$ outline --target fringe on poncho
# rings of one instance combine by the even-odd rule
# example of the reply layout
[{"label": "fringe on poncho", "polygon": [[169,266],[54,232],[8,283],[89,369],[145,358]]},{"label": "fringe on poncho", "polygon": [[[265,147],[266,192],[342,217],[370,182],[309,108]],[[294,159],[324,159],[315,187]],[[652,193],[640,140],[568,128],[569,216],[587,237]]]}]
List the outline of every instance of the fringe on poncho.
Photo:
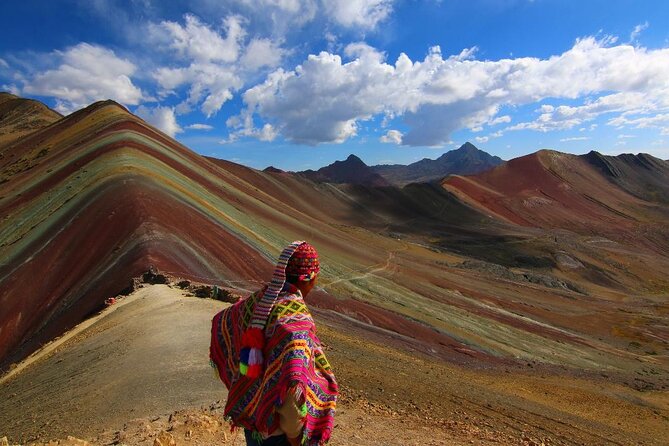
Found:
[{"label": "fringe on poncho", "polygon": [[210,350],[210,359],[229,392],[224,414],[230,418],[234,425],[265,434],[273,433],[279,426],[279,418],[274,409],[283,404],[287,390],[296,386],[298,394],[302,394],[305,399],[307,411],[304,421],[302,444],[309,446],[323,445],[329,440],[333,427],[338,387],[330,365],[323,352],[317,336],[313,319],[299,291],[294,286],[287,286],[277,299],[265,328],[264,371],[258,378],[250,378],[239,373],[239,358],[242,336],[251,319],[255,302],[263,295],[264,289],[259,291],[216,314],[212,321],[212,336]]}]

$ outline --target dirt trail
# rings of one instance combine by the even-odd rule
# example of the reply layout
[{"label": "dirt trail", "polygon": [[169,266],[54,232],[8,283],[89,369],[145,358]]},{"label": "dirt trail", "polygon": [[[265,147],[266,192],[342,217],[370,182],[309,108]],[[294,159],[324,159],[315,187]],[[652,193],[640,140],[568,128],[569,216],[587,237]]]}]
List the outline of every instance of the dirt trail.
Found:
[{"label": "dirt trail", "polygon": [[385,263],[381,266],[373,267],[368,271],[362,274],[350,277],[339,278],[325,284],[321,286],[326,289],[331,286],[338,283],[343,282],[349,282],[355,280],[364,279],[379,272],[388,270],[390,267],[394,259],[397,252],[404,251],[408,249],[405,245],[402,249],[395,250],[393,251],[389,251]]}]

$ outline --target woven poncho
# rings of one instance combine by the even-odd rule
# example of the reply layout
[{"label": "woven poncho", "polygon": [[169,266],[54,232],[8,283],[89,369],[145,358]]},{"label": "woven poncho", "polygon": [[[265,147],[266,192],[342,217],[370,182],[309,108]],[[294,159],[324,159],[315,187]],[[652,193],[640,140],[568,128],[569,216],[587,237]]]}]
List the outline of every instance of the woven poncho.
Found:
[{"label": "woven poncho", "polygon": [[242,335],[251,322],[254,306],[265,292],[266,288],[259,291],[227,308],[215,316],[212,322],[211,360],[229,391],[225,414],[230,417],[234,425],[265,434],[273,433],[279,426],[279,418],[274,409],[283,405],[286,391],[295,385],[305,398],[307,412],[304,421],[302,444],[310,446],[321,445],[329,440],[333,426],[338,387],[330,366],[322,350],[312,317],[299,291],[292,285],[286,284],[276,300],[265,327],[265,345],[263,349],[264,369],[261,376],[253,378],[239,373],[239,359]]}]

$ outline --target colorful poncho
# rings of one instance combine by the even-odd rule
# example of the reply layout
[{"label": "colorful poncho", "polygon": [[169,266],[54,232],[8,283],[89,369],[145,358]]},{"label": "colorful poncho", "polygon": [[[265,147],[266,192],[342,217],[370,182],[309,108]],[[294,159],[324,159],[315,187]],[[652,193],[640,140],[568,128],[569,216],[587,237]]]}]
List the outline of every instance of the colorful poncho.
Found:
[{"label": "colorful poncho", "polygon": [[305,398],[307,411],[304,421],[302,444],[310,446],[321,445],[329,440],[333,426],[338,387],[330,366],[322,350],[320,342],[316,334],[314,322],[298,289],[287,283],[276,299],[265,328],[265,345],[263,349],[264,369],[261,376],[252,378],[239,373],[239,361],[242,335],[251,322],[254,306],[265,292],[265,288],[238,302],[217,314],[212,321],[212,336],[210,356],[229,392],[224,414],[230,417],[234,425],[265,434],[273,433],[279,426],[279,418],[274,409],[282,406],[288,388],[296,386]]}]

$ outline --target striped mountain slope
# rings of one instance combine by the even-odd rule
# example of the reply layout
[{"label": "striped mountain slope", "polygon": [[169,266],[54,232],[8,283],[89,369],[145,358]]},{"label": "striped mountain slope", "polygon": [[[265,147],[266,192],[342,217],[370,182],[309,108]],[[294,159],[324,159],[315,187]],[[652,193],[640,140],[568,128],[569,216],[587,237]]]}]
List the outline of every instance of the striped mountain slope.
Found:
[{"label": "striped mountain slope", "polygon": [[[607,227],[633,219],[645,219],[649,232],[663,209],[611,184],[588,163],[588,178],[570,183],[572,189],[595,182],[602,192],[587,190],[591,199],[581,198],[550,210],[551,219],[531,206],[516,212],[513,188],[530,204],[536,201],[531,183],[495,181],[496,170],[513,168],[514,160],[495,169],[484,183],[476,177],[461,177],[486,200],[479,200],[453,177],[444,184],[413,184],[403,188],[323,183],[280,172],[262,172],[225,161],[203,157],[155,129],[114,102],[99,102],[25,135],[0,149],[0,367],[8,366],[100,308],[105,299],[126,289],[131,279],[152,267],[171,275],[251,292],[270,277],[275,257],[289,241],[305,239],[320,251],[322,268],[318,289],[308,296],[315,318],[364,339],[377,338],[412,351],[464,363],[533,360],[585,369],[609,368],[612,372],[635,373],[646,351],[656,351],[659,359],[667,348],[660,341],[667,328],[660,315],[666,305],[668,260],[647,244],[601,239]],[[575,190],[564,190],[551,169],[537,172],[553,199],[573,196]],[[567,157],[577,168],[587,162]],[[601,225],[586,225],[587,219],[603,221]],[[589,206],[596,199],[608,207]],[[532,162],[545,167],[546,159]]]}]

